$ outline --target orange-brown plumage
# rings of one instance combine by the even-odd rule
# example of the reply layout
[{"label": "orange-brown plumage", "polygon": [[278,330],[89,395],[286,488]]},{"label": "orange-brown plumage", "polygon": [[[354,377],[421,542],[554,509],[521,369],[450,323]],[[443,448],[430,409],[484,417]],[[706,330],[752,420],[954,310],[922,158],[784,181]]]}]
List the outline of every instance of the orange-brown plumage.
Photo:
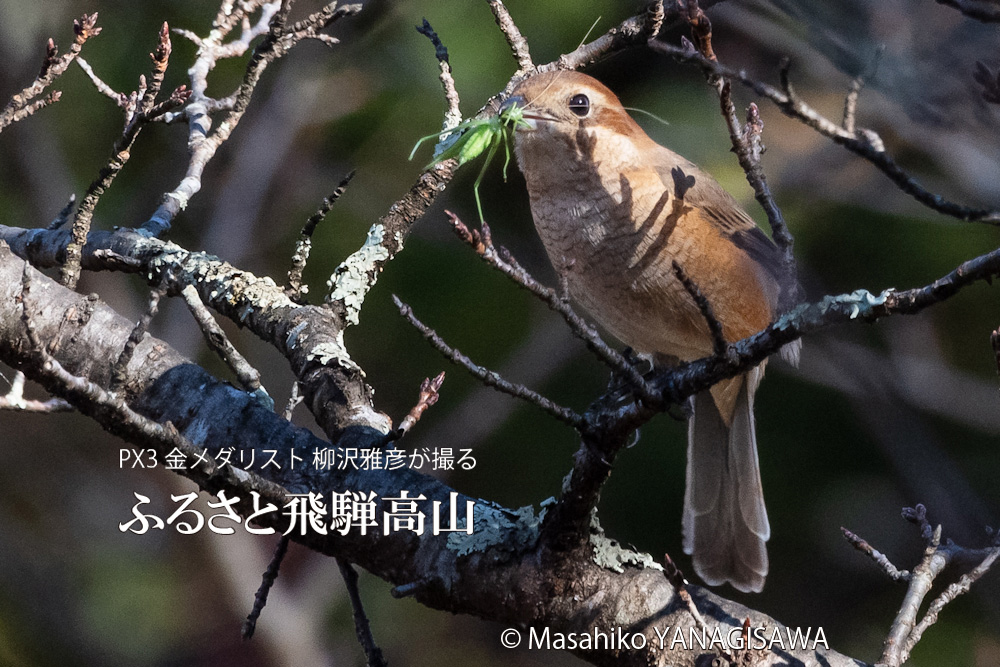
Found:
[{"label": "orange-brown plumage", "polygon": [[[690,162],[652,141],[626,112],[614,94],[595,79],[579,73],[560,71],[531,76],[514,89],[512,99],[525,109],[523,115],[529,126],[516,130],[515,147],[519,165],[525,176],[536,227],[557,272],[564,277],[574,298],[612,334],[659,365],[696,359],[712,354],[712,338],[704,316],[673,270],[676,261],[710,303],[728,341],[740,340],[766,327],[775,316],[780,272],[776,248],[715,180]],[[695,412],[689,427],[688,486],[685,503],[685,551],[693,553],[696,570],[711,585],[729,581],[742,590],[760,590],[768,568],[764,543],[770,534],[760,488],[752,412],[753,394],[763,372],[763,364],[744,375],[720,383],[694,399]]]}]

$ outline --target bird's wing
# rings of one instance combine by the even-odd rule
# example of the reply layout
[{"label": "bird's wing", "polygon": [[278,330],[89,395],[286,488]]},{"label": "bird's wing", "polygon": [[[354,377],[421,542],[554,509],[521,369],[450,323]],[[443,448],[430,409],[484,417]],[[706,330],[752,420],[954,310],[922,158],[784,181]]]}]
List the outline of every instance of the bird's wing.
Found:
[{"label": "bird's wing", "polygon": [[773,277],[776,282],[780,282],[784,276],[781,253],[770,239],[742,209],[732,196],[719,185],[717,181],[692,163],[678,158],[670,151],[671,160],[660,160],[658,169],[659,177],[675,197],[700,210],[704,217]]}]

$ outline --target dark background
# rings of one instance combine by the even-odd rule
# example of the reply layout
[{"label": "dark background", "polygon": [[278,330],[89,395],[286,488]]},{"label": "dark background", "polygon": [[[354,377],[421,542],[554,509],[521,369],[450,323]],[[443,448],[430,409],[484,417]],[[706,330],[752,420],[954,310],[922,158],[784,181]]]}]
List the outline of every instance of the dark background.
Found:
[{"label": "dark background", "polygon": [[[1000,325],[999,292],[982,283],[919,316],[835,328],[807,338],[799,371],[774,361],[757,400],[758,441],[771,525],[771,575],[761,596],[720,590],[793,626],[822,626],[834,649],[873,662],[904,593],[842,539],[841,525],[860,533],[902,569],[914,566],[923,548],[914,528],[899,518],[899,508],[923,501],[945,534],[968,546],[983,546],[1000,509],[1000,393],[989,333]],[[347,600],[334,563],[294,545],[253,640],[244,644],[238,634],[275,541],[237,535],[121,534],[137,491],[169,514],[169,495],[190,492],[192,484],[165,471],[119,470],[119,442],[79,415],[24,415],[0,412],[0,665],[362,665]],[[176,221],[169,238],[283,283],[293,244],[305,219],[351,168],[359,174],[319,231],[306,276],[316,301],[335,266],[363,242],[367,229],[410,186],[431,154],[429,145],[407,162],[413,142],[439,128],[444,108],[432,46],[412,28],[426,16],[448,47],[465,115],[471,115],[514,74],[515,64],[485,1],[368,2],[362,14],[335,26],[342,45],[303,44],[266,73],[247,115],[206,171],[203,189]],[[474,223],[473,166],[466,166],[381,277],[346,342],[376,390],[377,406],[398,420],[411,408],[421,378],[449,370],[440,401],[401,444],[407,448],[474,448],[476,468],[446,474],[456,489],[512,507],[535,505],[557,493],[577,444],[573,433],[533,408],[487,390],[442,360],[398,315],[389,296],[397,294],[451,343],[476,360],[579,410],[604,390],[608,372],[566,331],[558,317],[478,260],[447,228],[445,207]],[[971,75],[976,60],[1000,66],[998,33],[930,0],[732,1],[711,10],[719,59],[775,83],[780,57],[791,56],[797,91],[821,112],[839,120],[851,77],[871,69],[879,43],[886,49],[861,98],[858,123],[881,132],[890,153],[932,189],[965,204],[1000,202],[998,108],[983,104]],[[919,206],[870,166],[758,100],[765,120],[766,174],[795,236],[803,283],[809,296],[922,285],[999,244],[997,229],[947,219]],[[47,225],[74,191],[80,197],[109,155],[123,118],[74,65],[57,85],[63,101],[6,130],[0,138],[0,223],[28,227]],[[206,1],[1,2],[0,7],[0,99],[6,99],[34,78],[50,35],[66,50],[72,39],[71,18],[98,10],[103,33],[86,45],[83,55],[113,88],[131,91],[144,71],[161,21],[205,34],[217,7]],[[636,115],[650,135],[711,171],[761,223],[765,222],[730,148],[714,92],[696,70],[637,49],[590,68],[629,105],[654,113],[668,124]],[[664,415],[643,429],[639,443],[622,455],[600,505],[602,523],[612,537],[689,568],[680,547],[685,425]],[[502,650],[498,626],[390,598],[388,584],[363,574],[361,587],[376,637],[392,665],[581,664],[568,654]],[[96,209],[96,227],[139,225],[184,174],[186,128],[158,126],[144,130],[124,171]],[[912,665],[994,665],[1000,663],[1000,580],[994,571],[945,611],[914,653]],[[540,63],[574,49],[597,18],[596,36],[635,12],[635,3],[509,0],[509,8]],[[544,282],[554,278],[531,224],[523,182],[513,167],[505,184],[494,164],[480,192],[495,238]],[[151,331],[226,378],[229,372],[206,350],[184,304],[164,303]],[[96,292],[130,318],[142,314],[148,289],[133,277],[86,274],[79,289]],[[275,351],[224,323],[281,405],[293,378]],[[176,35],[166,88],[185,83],[195,47]],[[210,77],[212,94],[226,95],[238,84],[246,59],[222,63]],[[734,93],[741,109],[755,99],[739,86]],[[295,419],[312,426],[302,408]]]}]

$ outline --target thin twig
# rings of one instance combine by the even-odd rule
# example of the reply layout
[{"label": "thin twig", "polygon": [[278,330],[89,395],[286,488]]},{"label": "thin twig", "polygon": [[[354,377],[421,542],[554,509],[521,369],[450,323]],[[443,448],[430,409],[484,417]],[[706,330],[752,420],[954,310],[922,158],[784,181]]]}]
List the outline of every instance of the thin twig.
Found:
[{"label": "thin twig", "polygon": [[291,267],[288,272],[288,286],[284,292],[293,300],[300,302],[308,291],[308,286],[302,284],[302,278],[311,250],[312,243],[311,238],[318,224],[323,221],[335,202],[342,196],[356,172],[352,170],[341,181],[331,195],[325,198],[319,208],[305,223],[292,256]]},{"label": "thin twig", "polygon": [[962,576],[959,581],[952,584],[937,598],[930,604],[923,618],[912,630],[904,643],[900,656],[900,664],[905,663],[916,644],[920,641],[924,632],[937,621],[939,614],[947,604],[960,595],[968,592],[973,584],[990,569],[1000,554],[1000,547],[994,547],[978,566],[970,572]]},{"label": "thin twig", "polygon": [[447,107],[443,129],[450,129],[460,124],[462,120],[459,97],[452,73],[447,49],[429,23],[425,17],[421,26],[417,26],[416,30],[427,37],[435,47],[435,54],[439,64],[440,73],[439,77],[444,91]]},{"label": "thin twig", "polygon": [[675,275],[695,302],[707,324],[713,343],[713,355],[724,356],[729,348],[724,336],[721,324],[715,315],[710,303],[698,287],[687,275],[677,261],[672,261],[672,267]]},{"label": "thin twig", "polygon": [[852,82],[848,93],[845,98],[844,111],[842,126],[846,132],[853,134],[857,133],[856,117],[858,100],[861,92],[866,82],[866,79],[874,75],[885,49],[885,45],[881,44],[876,50],[872,61],[867,68],[867,72],[858,75]]},{"label": "thin twig", "polygon": [[387,663],[375,641],[370,628],[370,623],[365,613],[358,588],[358,574],[349,562],[337,557],[337,563],[343,578],[352,606],[357,638],[364,651],[368,667],[386,667]]},{"label": "thin twig", "polygon": [[517,27],[502,0],[488,0],[498,26],[505,36],[518,65],[520,72],[530,72],[536,69],[530,55],[527,42]]},{"label": "thin twig", "polygon": [[287,421],[291,421],[294,410],[305,399],[300,393],[300,385],[298,381],[292,383],[289,399],[282,413],[282,417]]},{"label": "thin twig", "polygon": [[281,536],[270,561],[262,577],[261,583],[255,595],[254,603],[251,610],[243,624],[241,634],[244,640],[251,639],[254,635],[257,622],[263,609],[266,605],[269,593],[278,576],[279,570],[288,549],[289,538],[286,534]]},{"label": "thin twig", "polygon": [[115,90],[98,76],[88,62],[82,57],[78,57],[76,60],[78,66],[83,70],[99,92],[115,102],[117,106],[124,108],[127,100],[128,96]]},{"label": "thin twig", "polygon": [[61,92],[55,91],[42,100],[31,102],[34,98],[43,92],[52,82],[63,74],[80,52],[87,40],[100,34],[102,28],[97,26],[98,13],[89,15],[85,14],[73,22],[75,36],[74,41],[67,53],[60,57],[54,41],[50,38],[46,46],[46,54],[39,74],[29,86],[13,96],[0,113],[0,133],[7,126],[28,116],[41,108],[59,100]]},{"label": "thin twig", "polygon": [[895,183],[900,190],[935,211],[965,221],[1000,225],[1000,210],[969,207],[952,202],[939,195],[930,192],[900,167],[886,152],[878,135],[870,130],[858,128],[855,133],[848,132],[840,124],[830,120],[805,103],[796,95],[789,82],[787,68],[782,68],[781,73],[784,85],[781,89],[753,79],[744,70],[735,70],[708,59],[693,49],[672,45],[656,40],[649,43],[650,48],[659,53],[671,56],[682,62],[697,64],[713,75],[727,77],[737,81],[760,95],[769,99],[786,115],[801,122],[871,163]]},{"label": "thin twig", "polygon": [[112,369],[109,391],[116,392],[124,386],[128,376],[128,366],[133,356],[135,348],[144,338],[151,322],[157,313],[160,299],[165,295],[165,289],[157,288],[150,292],[147,310],[137,322]]},{"label": "thin twig", "polygon": [[450,346],[432,329],[424,324],[413,314],[412,309],[393,294],[393,300],[401,315],[429,341],[433,347],[452,362],[465,369],[485,385],[526,401],[535,405],[559,420],[577,429],[584,427],[584,420],[582,416],[568,408],[560,406],[542,395],[521,385],[507,381],[497,373],[477,365],[458,350]]},{"label": "thin twig", "polygon": [[469,246],[490,265],[530,292],[563,317],[573,334],[585,342],[588,348],[615,372],[625,378],[632,389],[644,400],[656,402],[656,398],[650,390],[649,385],[638,370],[623,356],[605,343],[595,328],[574,312],[562,290],[556,291],[537,282],[504,247],[496,248],[493,244],[489,226],[483,223],[482,230],[471,230],[452,212],[446,211],[453,229],[458,237]]},{"label": "thin twig", "polygon": [[907,581],[910,577],[910,572],[905,570],[900,570],[891,563],[886,555],[873,548],[869,543],[848,529],[841,527],[841,530],[848,542],[857,549],[871,558],[889,577],[895,581]]},{"label": "thin twig", "polygon": [[[774,241],[782,253],[782,276],[779,299],[779,310],[786,311],[798,302],[797,269],[794,253],[794,239],[770,190],[761,163],[761,157],[765,150],[762,140],[763,123],[756,104],[752,104],[747,108],[746,125],[742,127],[731,97],[731,85],[727,77],[710,68],[704,68],[707,80],[716,90],[720,100],[720,109],[728,129],[733,149],[758,202],[767,216]],[[717,66],[718,60],[712,44],[712,27],[710,21],[696,0],[686,0],[686,9],[694,43],[685,41],[686,51],[700,56],[706,62]]]},{"label": "thin twig", "polygon": [[[186,33],[199,47],[194,65],[189,69],[191,96],[183,111],[183,116],[188,122],[188,144],[189,158],[186,173],[175,189],[165,194],[158,208],[141,227],[147,233],[157,237],[169,229],[175,217],[201,189],[201,181],[205,167],[241,121],[256,87],[267,67],[304,39],[318,38],[319,32],[340,18],[361,12],[361,4],[339,5],[335,1],[288,28],[285,23],[292,4],[277,0],[270,2],[238,3],[229,14],[221,11],[209,36],[201,37]],[[262,34],[267,36],[254,48],[239,88],[227,98],[217,100],[207,95],[208,75],[222,59],[242,56],[250,47],[250,43]],[[245,23],[238,39],[223,43],[239,22]],[[212,113],[220,110],[226,112],[213,129]],[[256,22],[250,23],[249,14],[260,9]],[[165,115],[164,120],[174,122],[181,117]]]},{"label": "thin twig", "polygon": [[[856,548],[867,555],[895,581],[908,581],[906,594],[883,644],[883,651],[878,663],[879,667],[898,667],[903,664],[926,630],[937,621],[939,614],[948,603],[968,590],[992,565],[1000,554],[1000,544],[994,536],[992,548],[982,550],[966,549],[946,539],[942,544],[942,529],[940,525],[933,528],[927,518],[926,507],[919,504],[912,508],[903,508],[902,517],[917,526],[926,544],[923,557],[911,572],[898,570],[886,557],[861,538],[845,528],[841,529],[848,541]],[[949,586],[930,604],[923,618],[918,622],[919,609],[932,588],[935,579],[950,565],[963,563],[968,561],[977,562],[976,567]]]},{"label": "thin twig", "polygon": [[901,512],[901,516],[906,520],[919,528],[922,539],[929,543],[934,539],[934,535],[935,529],[928,520],[926,507],[922,504],[917,504],[912,508],[904,507]]},{"label": "thin twig", "polygon": [[10,384],[10,389],[6,395],[0,396],[0,410],[40,413],[48,413],[68,411],[74,410],[73,406],[63,399],[59,398],[53,398],[43,401],[27,399],[23,396],[26,380],[23,372],[17,370]]},{"label": "thin twig", "polygon": [[71,242],[67,245],[65,262],[60,271],[60,283],[72,289],[76,287],[81,271],[82,250],[90,230],[94,211],[101,197],[127,163],[131,155],[132,146],[143,127],[150,119],[185,103],[192,93],[181,85],[160,106],[155,103],[168,65],[171,48],[168,25],[164,23],[159,33],[156,49],[150,55],[152,62],[152,75],[148,84],[145,77],[140,77],[139,89],[129,97],[124,106],[126,114],[125,128],[114,144],[112,156],[89,187],[76,212],[71,231]]},{"label": "thin twig", "polygon": [[[666,577],[674,587],[692,616],[698,629],[702,631],[707,636],[711,636],[712,632],[697,607],[690,593],[687,589],[688,582],[681,571],[673,561],[668,554],[664,554],[664,573]],[[724,643],[718,649],[721,657],[725,658],[731,666],[738,664],[736,658]]]},{"label": "thin twig", "polygon": [[[665,30],[687,21],[687,15],[676,1],[665,7],[663,2],[655,1],[647,4],[644,11],[625,20],[590,42],[583,44],[572,52],[562,55],[554,62],[539,66],[538,71],[551,71],[557,69],[579,69],[628,48],[644,45]],[[701,6],[706,9],[724,0],[702,0]]]},{"label": "thin twig", "polygon": [[60,211],[57,215],[50,223],[47,228],[49,230],[58,230],[69,220],[76,202],[76,197],[75,193],[70,195],[68,202]]},{"label": "thin twig", "polygon": [[218,323],[201,300],[195,287],[189,284],[181,291],[181,295],[198,324],[208,344],[236,375],[243,388],[249,392],[261,391],[260,374],[239,352],[232,344]]}]

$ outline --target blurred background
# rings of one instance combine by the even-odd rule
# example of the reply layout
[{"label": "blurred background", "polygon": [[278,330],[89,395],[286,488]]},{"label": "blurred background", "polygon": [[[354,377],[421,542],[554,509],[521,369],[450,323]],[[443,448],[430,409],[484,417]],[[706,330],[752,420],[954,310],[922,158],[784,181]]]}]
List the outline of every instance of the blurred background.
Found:
[{"label": "blurred background", "polygon": [[[980,283],[922,315],[831,329],[806,339],[801,369],[773,362],[756,404],[762,474],[772,524],[771,573],[761,596],[719,590],[792,626],[822,626],[833,649],[873,662],[905,591],[842,540],[840,526],[854,530],[906,570],[919,560],[923,545],[899,509],[922,501],[946,535],[967,546],[983,547],[1000,511],[1000,386],[988,336],[1000,323],[1000,291]],[[276,540],[245,535],[121,534],[137,492],[152,497],[154,511],[168,512],[169,496],[194,488],[169,472],[119,469],[120,442],[77,414],[41,415],[0,413],[0,665],[363,665],[336,564],[293,545],[252,642],[240,641],[239,630]],[[363,242],[367,229],[414,181],[432,149],[406,160],[416,139],[439,130],[445,106],[432,45],[413,29],[426,16],[448,48],[465,115],[471,115],[514,74],[515,64],[485,2],[371,0],[361,15],[336,24],[340,45],[303,44],[267,72],[247,115],[206,171],[203,189],[177,221],[168,238],[283,283],[292,248],[304,221],[352,168],[358,176],[317,233],[306,277],[317,301],[333,268]],[[473,359],[581,411],[605,389],[608,373],[546,308],[486,266],[451,235],[443,209],[475,222],[474,166],[460,173],[381,277],[346,342],[376,390],[377,406],[398,420],[410,409],[421,379],[448,370],[441,400],[402,443],[405,448],[473,448],[477,467],[442,474],[457,490],[514,507],[534,505],[557,493],[576,446],[575,434],[535,409],[480,387],[459,369],[450,367],[398,315],[389,297],[396,293],[418,316]],[[1000,201],[1000,108],[983,103],[972,74],[976,60],[1000,67],[999,33],[930,0],[730,0],[710,10],[719,58],[773,84],[781,57],[789,56],[796,90],[822,113],[839,120],[852,77],[867,74],[857,122],[879,132],[894,157],[933,191],[962,203],[997,206]],[[853,290],[921,286],[1000,243],[996,228],[954,221],[920,207],[867,164],[758,100],[765,123],[765,173],[796,239],[802,282],[810,298]],[[0,136],[0,224],[38,228],[53,219],[73,192],[80,198],[111,152],[123,118],[74,65],[57,84],[63,100]],[[163,21],[204,35],[216,10],[214,3],[192,0],[52,0],[43,4],[0,0],[0,99],[6,100],[35,77],[50,35],[65,52],[72,40],[72,17],[99,10],[103,33],[85,46],[84,57],[115,90],[134,90]],[[697,70],[636,49],[589,68],[629,105],[663,117],[665,125],[638,114],[649,135],[712,172],[767,227],[729,145],[714,93]],[[664,415],[643,429],[639,443],[621,456],[600,504],[600,519],[611,536],[660,558],[666,551],[685,569],[679,532],[684,479],[685,425]],[[391,665],[578,665],[571,654],[503,650],[497,625],[390,598],[387,584],[362,572],[361,586],[374,633]],[[98,228],[139,225],[184,174],[186,128],[158,126],[145,129],[126,168],[95,211]],[[917,648],[910,665],[1000,665],[1000,572],[993,572],[947,609]],[[596,36],[635,12],[636,1],[509,0],[508,6],[540,63],[576,48],[594,22]],[[512,167],[505,182],[494,164],[480,192],[495,237],[540,279],[552,285],[553,275],[532,226],[523,180]],[[230,374],[206,349],[184,304],[164,303],[151,331],[226,379]],[[278,353],[227,323],[226,327],[281,405],[293,379]],[[144,312],[148,289],[135,278],[91,273],[80,283],[132,319]],[[195,47],[177,35],[165,89],[184,83]],[[236,86],[246,65],[243,59],[219,63],[209,93],[225,96]],[[740,108],[756,98],[736,86]],[[13,372],[0,364],[0,393]],[[295,420],[311,429],[308,412],[300,408]],[[300,0],[300,13],[320,5]]]}]

